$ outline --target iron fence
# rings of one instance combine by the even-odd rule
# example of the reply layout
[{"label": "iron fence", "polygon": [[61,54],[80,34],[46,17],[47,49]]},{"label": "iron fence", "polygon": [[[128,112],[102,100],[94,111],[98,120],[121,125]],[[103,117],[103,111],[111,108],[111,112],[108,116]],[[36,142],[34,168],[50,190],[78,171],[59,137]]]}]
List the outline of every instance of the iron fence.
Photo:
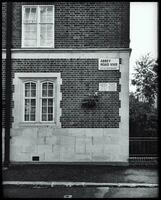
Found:
[{"label": "iron fence", "polygon": [[157,157],[158,155],[158,137],[130,137],[129,143],[130,142],[129,146],[130,150],[129,148],[130,157]]}]

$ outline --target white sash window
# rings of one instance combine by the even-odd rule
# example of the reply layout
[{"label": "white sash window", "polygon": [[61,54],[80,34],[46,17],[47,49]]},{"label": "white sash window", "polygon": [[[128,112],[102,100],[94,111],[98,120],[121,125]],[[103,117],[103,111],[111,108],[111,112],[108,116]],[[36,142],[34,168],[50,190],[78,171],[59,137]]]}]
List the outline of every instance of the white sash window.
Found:
[{"label": "white sash window", "polygon": [[54,46],[54,6],[47,6],[49,5],[41,6],[43,5],[39,6],[31,5],[33,6],[23,6],[22,9],[22,47],[40,47],[44,48],[46,47],[53,48]]}]

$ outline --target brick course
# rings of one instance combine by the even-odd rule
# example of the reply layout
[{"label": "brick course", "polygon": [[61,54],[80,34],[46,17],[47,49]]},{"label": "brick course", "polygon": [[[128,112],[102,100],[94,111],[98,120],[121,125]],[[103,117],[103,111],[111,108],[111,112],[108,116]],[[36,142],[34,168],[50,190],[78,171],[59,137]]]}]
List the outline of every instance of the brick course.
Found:
[{"label": "brick course", "polygon": [[[12,44],[12,48],[21,48],[21,19],[22,15],[21,11],[22,5],[33,4],[41,5],[42,4],[51,4],[55,5],[55,48],[119,48],[129,47],[129,2],[13,2],[13,23]],[[5,48],[6,24],[6,6],[5,8],[6,3],[2,3],[2,41],[3,48]]]}]

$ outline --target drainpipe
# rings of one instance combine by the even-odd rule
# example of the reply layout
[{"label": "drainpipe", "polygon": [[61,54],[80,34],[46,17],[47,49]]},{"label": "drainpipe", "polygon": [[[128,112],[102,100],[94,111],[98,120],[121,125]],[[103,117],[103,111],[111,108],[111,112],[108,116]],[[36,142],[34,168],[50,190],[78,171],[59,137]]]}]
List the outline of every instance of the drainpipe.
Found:
[{"label": "drainpipe", "polygon": [[6,77],[5,94],[6,103],[5,106],[5,148],[4,163],[5,167],[8,167],[10,162],[10,137],[11,119],[11,105],[12,91],[11,82],[12,84],[11,73],[11,54],[12,36],[12,2],[7,2],[7,22],[6,26],[7,30],[6,37]]}]

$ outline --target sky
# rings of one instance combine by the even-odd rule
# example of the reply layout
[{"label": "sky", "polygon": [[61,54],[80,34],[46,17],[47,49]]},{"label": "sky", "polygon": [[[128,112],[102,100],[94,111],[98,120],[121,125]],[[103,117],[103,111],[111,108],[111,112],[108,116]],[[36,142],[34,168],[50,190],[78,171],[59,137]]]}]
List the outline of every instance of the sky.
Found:
[{"label": "sky", "polygon": [[[157,8],[158,4],[157,2],[130,2],[130,48],[132,48],[132,50],[130,58],[130,80],[132,77],[132,73],[134,73],[134,67],[136,59],[137,59],[141,56],[146,54],[147,53],[151,53],[152,58],[157,58],[158,56],[158,52],[157,48],[158,40],[157,36],[158,34],[158,17],[157,19],[158,12]],[[135,89],[130,83],[130,91],[134,91]]]}]

